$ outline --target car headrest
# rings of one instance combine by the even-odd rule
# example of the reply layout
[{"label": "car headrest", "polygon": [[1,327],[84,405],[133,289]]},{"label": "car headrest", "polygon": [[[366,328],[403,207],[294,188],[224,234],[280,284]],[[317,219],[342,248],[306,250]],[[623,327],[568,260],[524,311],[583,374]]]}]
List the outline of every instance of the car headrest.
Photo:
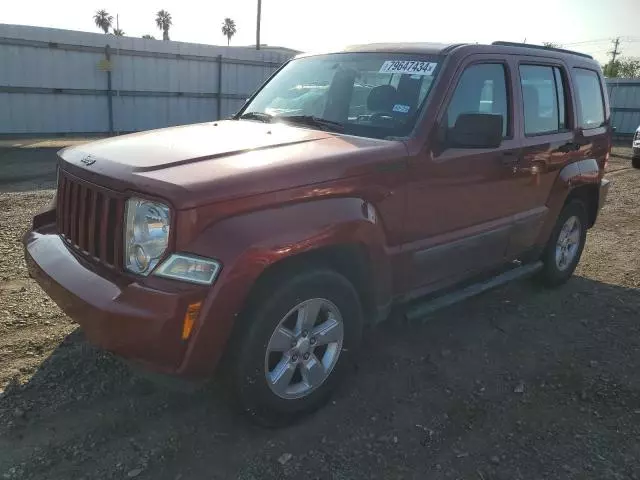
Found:
[{"label": "car headrest", "polygon": [[367,107],[369,111],[382,112],[391,112],[395,103],[396,103],[397,93],[396,89],[390,85],[381,85],[373,88],[370,92],[367,98]]}]

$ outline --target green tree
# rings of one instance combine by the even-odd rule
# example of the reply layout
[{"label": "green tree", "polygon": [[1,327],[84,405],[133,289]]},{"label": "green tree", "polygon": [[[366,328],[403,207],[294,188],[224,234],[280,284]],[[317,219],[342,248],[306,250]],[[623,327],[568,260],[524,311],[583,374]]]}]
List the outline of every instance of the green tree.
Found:
[{"label": "green tree", "polygon": [[228,46],[230,43],[230,39],[234,36],[237,31],[235,21],[230,18],[225,18],[221,29],[224,36],[226,36],[228,41]]},{"label": "green tree", "polygon": [[164,10],[157,11],[156,18],[156,24],[159,29],[163,32],[163,40],[170,41],[169,34],[169,30],[172,25],[172,19],[170,13]]},{"label": "green tree", "polygon": [[103,30],[106,35],[112,26],[113,21],[113,17],[105,10],[103,9],[96,12],[93,18],[95,23],[97,27]]},{"label": "green tree", "polygon": [[543,42],[543,46],[549,48],[562,48],[562,46],[560,43],[552,42]]},{"label": "green tree", "polygon": [[114,29],[113,30],[113,35],[118,36],[124,36],[125,34],[125,33],[122,29],[116,28]]},{"label": "green tree", "polygon": [[608,78],[615,78],[618,76],[617,73],[618,69],[617,66],[618,62],[609,62],[602,67],[603,73],[604,76]]},{"label": "green tree", "polygon": [[156,40],[155,39],[155,37],[149,34],[146,34],[141,37],[144,39]]},{"label": "green tree", "polygon": [[640,78],[640,59],[634,58],[623,57],[620,61],[618,73],[620,78]]},{"label": "green tree", "polygon": [[640,78],[640,59],[626,57],[622,57],[614,62],[610,62],[603,67],[603,73],[606,77],[613,78]]}]

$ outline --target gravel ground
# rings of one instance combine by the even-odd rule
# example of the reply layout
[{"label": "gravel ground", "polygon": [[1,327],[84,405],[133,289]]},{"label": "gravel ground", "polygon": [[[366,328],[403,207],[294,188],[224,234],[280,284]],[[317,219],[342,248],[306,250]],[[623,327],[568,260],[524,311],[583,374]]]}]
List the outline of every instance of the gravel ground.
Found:
[{"label": "gravel ground", "polygon": [[[51,175],[17,173],[17,157],[41,158],[45,166],[51,154],[0,149],[0,179],[15,178],[0,185],[0,392],[0,478],[95,479],[257,479],[280,478],[336,479],[640,479],[640,218],[637,200],[640,196],[640,172],[629,168],[629,159],[612,158],[609,176],[615,183],[596,227],[589,233],[587,246],[574,280],[556,291],[541,290],[523,280],[436,313],[425,323],[406,323],[397,317],[367,334],[362,355],[348,383],[325,409],[298,425],[278,431],[255,428],[228,408],[216,383],[195,391],[162,387],[134,375],[114,357],[88,346],[80,332],[27,276],[19,239],[34,212],[53,196]],[[37,171],[30,162],[26,172]]]}]

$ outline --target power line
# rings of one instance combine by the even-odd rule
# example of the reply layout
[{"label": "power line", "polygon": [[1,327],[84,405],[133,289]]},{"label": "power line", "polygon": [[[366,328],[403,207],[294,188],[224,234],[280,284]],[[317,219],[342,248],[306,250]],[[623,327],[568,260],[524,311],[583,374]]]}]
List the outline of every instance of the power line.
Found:
[{"label": "power line", "polygon": [[598,43],[607,42],[611,41],[611,38],[605,38],[601,39],[597,39],[575,42],[565,43],[562,45],[569,46],[578,45],[594,43]]}]

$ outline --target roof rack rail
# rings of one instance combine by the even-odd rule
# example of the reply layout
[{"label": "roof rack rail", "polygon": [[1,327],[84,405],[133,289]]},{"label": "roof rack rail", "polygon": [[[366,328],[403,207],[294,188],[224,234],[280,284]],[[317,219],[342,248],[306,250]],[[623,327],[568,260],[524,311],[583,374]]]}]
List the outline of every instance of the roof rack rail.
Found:
[{"label": "roof rack rail", "polygon": [[456,43],[448,45],[442,49],[440,53],[442,54],[446,54],[450,52],[454,49],[456,48],[468,44],[462,43]]},{"label": "roof rack rail", "polygon": [[506,46],[517,47],[546,50],[575,55],[591,59],[594,58],[590,55],[570,50],[552,47],[548,47],[540,45],[520,43],[516,42],[498,41],[494,41],[491,45]]}]

